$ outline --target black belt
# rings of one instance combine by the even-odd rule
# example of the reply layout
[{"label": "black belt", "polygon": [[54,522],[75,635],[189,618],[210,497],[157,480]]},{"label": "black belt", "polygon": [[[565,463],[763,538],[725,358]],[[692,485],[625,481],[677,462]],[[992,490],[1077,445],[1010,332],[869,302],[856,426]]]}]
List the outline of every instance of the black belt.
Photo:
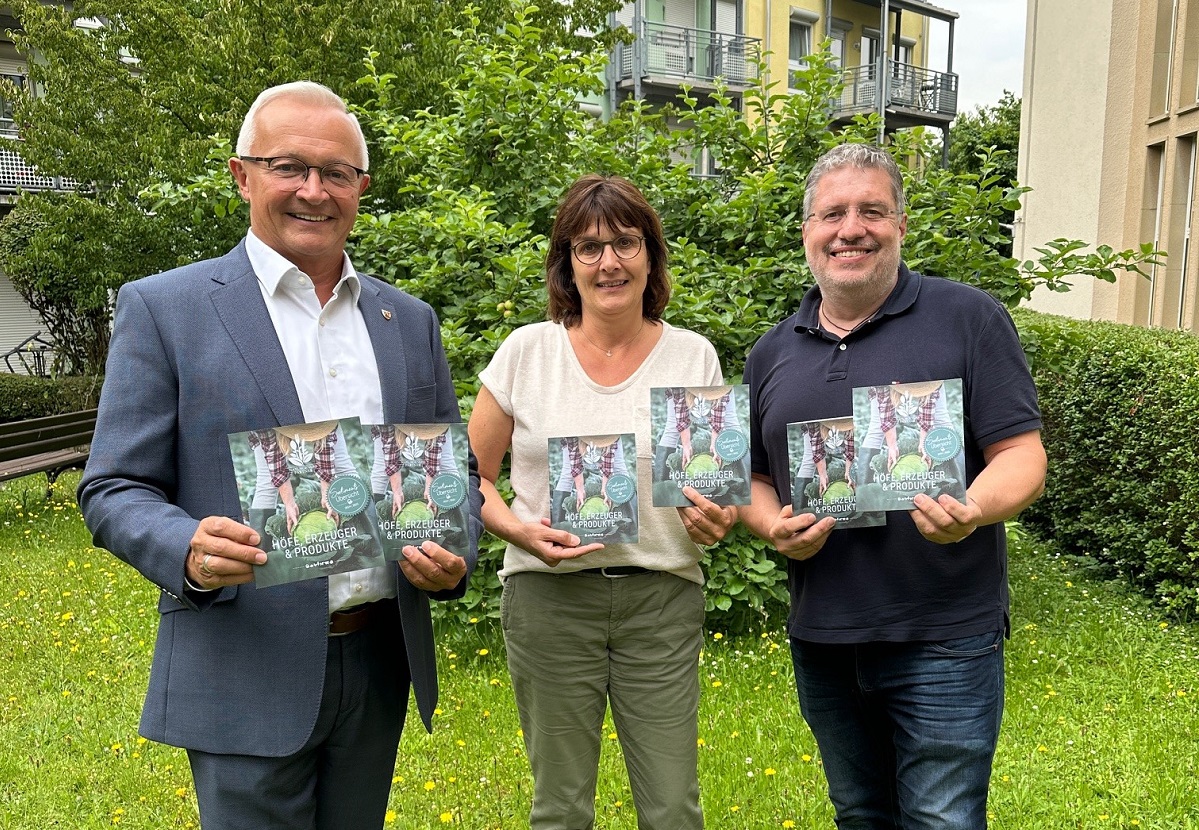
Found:
[{"label": "black belt", "polygon": [[610,566],[606,567],[583,569],[579,573],[600,575],[609,578],[617,578],[638,575],[657,573],[656,571],[638,566]]},{"label": "black belt", "polygon": [[343,635],[357,632],[366,626],[390,605],[394,607],[395,599],[385,599],[354,607],[350,609],[333,612],[330,616],[328,634],[333,635]]}]

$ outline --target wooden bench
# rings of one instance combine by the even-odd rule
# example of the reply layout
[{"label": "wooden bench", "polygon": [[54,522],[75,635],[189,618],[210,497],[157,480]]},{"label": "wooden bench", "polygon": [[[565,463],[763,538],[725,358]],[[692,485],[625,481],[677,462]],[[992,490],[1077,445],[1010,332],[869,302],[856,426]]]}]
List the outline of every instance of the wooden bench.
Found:
[{"label": "wooden bench", "polygon": [[44,471],[47,476],[47,496],[61,472],[81,465],[87,460],[96,423],[97,409],[92,409],[51,416],[0,423],[0,482]]}]

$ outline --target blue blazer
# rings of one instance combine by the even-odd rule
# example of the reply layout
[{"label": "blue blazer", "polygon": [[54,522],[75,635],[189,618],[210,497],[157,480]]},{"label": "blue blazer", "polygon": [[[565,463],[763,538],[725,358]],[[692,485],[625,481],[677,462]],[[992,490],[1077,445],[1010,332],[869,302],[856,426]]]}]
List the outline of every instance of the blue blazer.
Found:
[{"label": "blue blazer", "polygon": [[[242,242],[228,254],[126,284],[119,293],[95,435],[78,493],[83,515],[97,545],[113,552],[160,588],[160,622],[140,731],[148,739],[205,752],[279,756],[296,753],[312,735],[324,683],[328,620],[327,578],[257,589],[250,583],[207,594],[184,590],[185,559],[200,518],[219,514],[240,521],[241,510],[227,438],[228,433],[305,421],[292,377]],[[430,306],[380,281],[362,274],[359,303],[378,363],[386,423],[458,422],[460,415],[435,315]],[[438,695],[429,595],[409,585],[396,563],[388,563],[395,581],[404,637],[395,654],[406,653],[420,717],[429,730]],[[477,464],[470,455],[471,550],[463,551],[469,571],[458,588],[435,595],[439,600],[461,597],[475,563],[482,524]]]}]

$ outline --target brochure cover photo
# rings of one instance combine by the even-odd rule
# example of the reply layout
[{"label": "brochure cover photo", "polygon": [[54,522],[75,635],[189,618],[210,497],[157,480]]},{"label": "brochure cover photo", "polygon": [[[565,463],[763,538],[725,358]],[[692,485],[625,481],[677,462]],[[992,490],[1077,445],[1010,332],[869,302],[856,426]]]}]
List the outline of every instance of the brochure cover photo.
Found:
[{"label": "brochure cover photo", "polygon": [[831,516],[837,520],[836,529],[884,525],[886,521],[885,513],[878,511],[862,512],[857,497],[857,447],[860,436],[855,436],[854,421],[851,416],[840,418],[795,423],[787,425],[790,468],[792,472],[792,497],[793,515],[810,512],[820,518]]},{"label": "brochure cover photo", "polygon": [[385,560],[367,476],[371,467],[372,449],[357,418],[344,419],[269,428],[230,434],[228,438],[245,521],[261,535],[260,547],[267,552],[267,563],[255,568],[254,581],[258,588],[383,565]]},{"label": "brochure cover photo", "polygon": [[629,543],[638,541],[638,506],[635,434],[627,433],[617,435],[556,437],[548,439],[549,484],[551,495],[551,526],[568,531],[578,536],[582,542]]},{"label": "brochure cover photo", "polygon": [[853,391],[855,430],[864,436],[858,451],[864,475],[857,491],[859,508],[867,510],[912,510],[914,496],[923,493],[935,498],[947,493],[965,504],[965,472],[962,385],[960,378],[857,388]]},{"label": "brochure cover photo", "polygon": [[364,426],[363,430],[371,443],[373,460],[370,469],[371,498],[374,502],[386,558],[393,561],[402,558],[402,548],[407,545],[420,545],[428,539],[455,553],[463,556],[469,547],[468,460],[468,437],[465,423],[450,424],[400,424]]},{"label": "brochure cover photo", "polygon": [[750,503],[749,408],[748,385],[725,386],[708,387],[664,387],[651,389],[650,412],[653,461],[652,476],[652,502],[655,507],[692,506],[681,490],[688,485],[718,505],[741,505]]}]

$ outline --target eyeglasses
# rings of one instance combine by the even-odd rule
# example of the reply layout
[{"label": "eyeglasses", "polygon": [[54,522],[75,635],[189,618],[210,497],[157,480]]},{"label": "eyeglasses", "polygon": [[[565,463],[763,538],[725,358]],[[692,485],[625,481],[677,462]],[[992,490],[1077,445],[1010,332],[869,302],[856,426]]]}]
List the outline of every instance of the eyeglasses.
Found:
[{"label": "eyeglasses", "polygon": [[584,265],[593,265],[599,262],[602,258],[605,247],[610,246],[618,259],[627,260],[634,258],[641,250],[644,237],[632,235],[622,235],[608,241],[592,240],[585,240],[574,245],[570,249],[578,261]]},{"label": "eyeglasses", "polygon": [[827,227],[839,227],[845,220],[851,211],[857,214],[859,221],[866,225],[877,225],[897,215],[899,211],[887,210],[872,206],[854,206],[850,207],[835,207],[809,214],[806,218]]},{"label": "eyeglasses", "polygon": [[282,185],[297,190],[305,183],[311,170],[316,170],[327,190],[345,192],[356,188],[362,176],[366,175],[367,171],[345,163],[335,162],[321,166],[308,164],[296,158],[287,156],[261,157],[238,155],[239,160],[264,163],[268,174]]}]

